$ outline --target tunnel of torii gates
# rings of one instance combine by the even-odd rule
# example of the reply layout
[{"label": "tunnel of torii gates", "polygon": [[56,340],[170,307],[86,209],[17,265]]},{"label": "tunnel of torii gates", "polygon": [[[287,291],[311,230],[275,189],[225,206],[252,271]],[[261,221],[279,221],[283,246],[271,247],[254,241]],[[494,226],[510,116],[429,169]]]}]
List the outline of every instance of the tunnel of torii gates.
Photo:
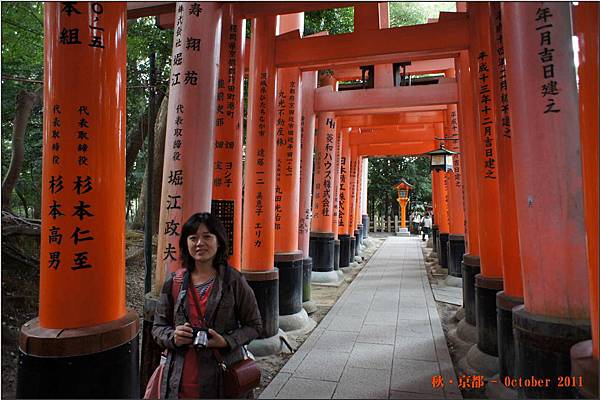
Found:
[{"label": "tunnel of torii gates", "polygon": [[[45,3],[45,68],[42,227],[39,316],[21,327],[17,396],[23,397],[136,397],[157,364],[160,352],[149,336],[154,307],[166,276],[180,266],[178,242],[182,224],[192,213],[210,211],[219,215],[229,232],[232,266],[240,270],[256,294],[264,325],[261,337],[250,344],[256,355],[280,350],[279,330],[297,329],[308,321],[304,307],[311,308],[310,282],[333,282],[360,251],[360,243],[367,234],[367,174],[369,157],[421,155],[438,147],[443,138],[448,149],[458,152],[451,172],[432,173],[433,206],[437,231],[435,252],[451,276],[462,279],[466,327],[475,330],[478,343],[471,349],[497,361],[500,377],[577,377],[577,388],[552,385],[517,388],[523,397],[597,396],[598,319],[598,3],[457,3],[457,12],[441,12],[438,20],[423,25],[389,28],[388,3],[279,2],[275,3],[77,3]],[[140,317],[125,306],[125,109],[126,20],[156,14],[162,27],[174,27],[174,37],[157,258],[153,290],[146,297],[142,360],[138,360]],[[304,11],[354,5],[354,33],[330,35],[323,33],[302,38]],[[395,86],[393,63],[408,62],[407,75],[442,74],[434,85]],[[373,65],[374,88],[337,91],[337,81],[358,78],[364,65]],[[245,178],[242,186],[243,75],[249,78]],[[330,69],[333,73],[317,83],[317,70]],[[252,38],[244,40],[245,23],[252,23]],[[573,54],[572,35],[578,37],[579,55]]]}]

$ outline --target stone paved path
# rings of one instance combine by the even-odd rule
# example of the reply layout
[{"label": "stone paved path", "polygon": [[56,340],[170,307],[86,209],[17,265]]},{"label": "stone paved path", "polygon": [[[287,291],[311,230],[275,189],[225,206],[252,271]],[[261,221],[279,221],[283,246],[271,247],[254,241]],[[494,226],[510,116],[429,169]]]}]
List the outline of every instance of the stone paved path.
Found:
[{"label": "stone paved path", "polygon": [[[317,327],[261,394],[260,398],[324,398],[431,399],[461,399],[461,394],[456,385],[456,379],[437,310],[426,274],[421,247],[423,243],[416,237],[388,237]],[[432,376],[443,376],[444,388],[432,387]]]}]

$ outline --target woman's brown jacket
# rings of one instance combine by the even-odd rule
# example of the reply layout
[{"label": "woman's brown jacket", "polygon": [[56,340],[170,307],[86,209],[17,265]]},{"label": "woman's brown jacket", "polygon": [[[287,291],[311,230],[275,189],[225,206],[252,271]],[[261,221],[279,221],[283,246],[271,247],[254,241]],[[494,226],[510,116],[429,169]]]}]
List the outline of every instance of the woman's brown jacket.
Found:
[{"label": "woman's brown jacket", "polygon": [[[254,293],[240,272],[229,266],[220,265],[206,307],[205,318],[209,326],[223,336],[230,348],[220,350],[225,363],[229,364],[243,359],[242,346],[259,336],[262,331],[262,323]],[[164,282],[155,313],[152,334],[158,344],[169,350],[161,384],[160,398],[177,398],[187,346],[176,347],[174,343],[174,327],[187,322],[182,309],[184,306],[189,316],[188,301],[182,301],[178,295],[174,300],[172,293],[173,279],[181,284],[183,273],[173,274]],[[221,371],[211,349],[198,350],[200,396],[204,398],[215,398],[222,396]]]}]

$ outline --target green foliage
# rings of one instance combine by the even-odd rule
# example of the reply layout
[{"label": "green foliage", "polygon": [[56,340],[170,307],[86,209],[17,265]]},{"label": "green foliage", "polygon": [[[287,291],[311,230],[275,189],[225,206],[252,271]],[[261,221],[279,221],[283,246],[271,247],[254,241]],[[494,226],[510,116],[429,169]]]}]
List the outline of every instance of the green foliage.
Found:
[{"label": "green foliage", "polygon": [[426,24],[428,18],[438,18],[440,11],[456,11],[455,2],[389,2],[390,27],[396,27],[420,24]]},{"label": "green foliage", "polygon": [[377,211],[380,215],[385,213],[385,209],[390,210],[392,206],[397,210],[397,193],[394,187],[402,178],[415,187],[410,191],[410,203],[413,208],[416,204],[431,203],[431,175],[429,166],[430,162],[429,157],[396,157],[394,158],[369,158],[369,175],[368,198],[369,204],[371,208],[369,212]]},{"label": "green foliage", "polygon": [[304,36],[324,31],[328,31],[330,35],[353,32],[354,28],[354,7],[346,7],[344,8],[340,8],[306,12],[304,22]]}]

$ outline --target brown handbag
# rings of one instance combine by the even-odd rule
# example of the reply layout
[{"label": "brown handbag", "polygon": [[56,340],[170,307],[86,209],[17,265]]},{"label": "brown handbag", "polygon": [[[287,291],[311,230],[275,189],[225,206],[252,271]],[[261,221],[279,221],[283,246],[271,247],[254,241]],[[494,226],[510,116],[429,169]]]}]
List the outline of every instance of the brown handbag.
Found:
[{"label": "brown handbag", "polygon": [[223,388],[225,398],[244,398],[252,390],[260,385],[261,376],[261,372],[256,363],[251,358],[246,358],[231,365],[227,366],[224,362],[219,351],[214,349],[214,355],[222,370]]}]

